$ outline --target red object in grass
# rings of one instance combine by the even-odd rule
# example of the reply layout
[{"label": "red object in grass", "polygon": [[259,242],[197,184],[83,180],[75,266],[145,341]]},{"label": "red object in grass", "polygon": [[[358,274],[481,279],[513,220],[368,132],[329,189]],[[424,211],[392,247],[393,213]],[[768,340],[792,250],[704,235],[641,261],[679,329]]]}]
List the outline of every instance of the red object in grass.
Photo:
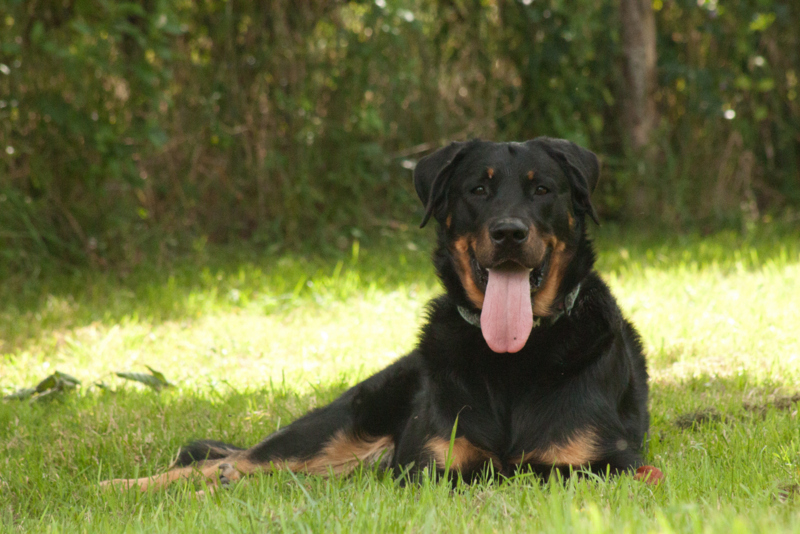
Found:
[{"label": "red object in grass", "polygon": [[635,480],[642,481],[648,484],[657,485],[663,480],[664,476],[663,472],[659,469],[650,465],[645,465],[637,468],[634,477]]}]

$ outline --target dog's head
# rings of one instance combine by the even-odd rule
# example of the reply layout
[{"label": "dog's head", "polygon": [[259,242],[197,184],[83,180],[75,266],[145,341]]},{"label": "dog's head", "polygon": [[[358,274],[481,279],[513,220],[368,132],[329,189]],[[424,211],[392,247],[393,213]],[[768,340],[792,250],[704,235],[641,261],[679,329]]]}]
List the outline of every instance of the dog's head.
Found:
[{"label": "dog's head", "polygon": [[485,340],[494,352],[517,352],[525,345],[533,324],[533,316],[546,317],[555,313],[568,291],[588,273],[594,260],[585,232],[585,215],[598,220],[590,199],[599,177],[599,162],[593,153],[565,140],[541,137],[522,143],[496,143],[481,141],[453,143],[422,159],[414,171],[415,188],[426,209],[422,227],[433,216],[439,224],[440,245],[437,257],[437,267],[448,292],[462,305],[481,310],[481,326]]}]

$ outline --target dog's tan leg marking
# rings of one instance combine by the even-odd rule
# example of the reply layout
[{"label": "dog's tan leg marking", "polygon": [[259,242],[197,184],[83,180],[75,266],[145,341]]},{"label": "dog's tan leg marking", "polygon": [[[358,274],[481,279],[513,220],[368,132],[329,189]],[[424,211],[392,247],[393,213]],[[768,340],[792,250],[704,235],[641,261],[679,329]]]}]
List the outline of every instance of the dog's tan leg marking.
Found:
[{"label": "dog's tan leg marking", "polygon": [[394,449],[394,442],[390,437],[386,436],[374,438],[370,437],[356,437],[349,435],[343,431],[339,431],[325,446],[318,454],[308,459],[289,459],[275,463],[276,468],[311,474],[325,475],[331,472],[338,474],[345,474],[354,470],[360,463],[373,464],[380,461],[387,462],[391,459]]},{"label": "dog's tan leg marking", "polygon": [[241,478],[240,471],[249,469],[248,474],[259,467],[254,467],[244,457],[244,452],[234,452],[225,458],[212,460],[204,460],[189,466],[173,468],[163,474],[135,479],[115,479],[101,482],[101,486],[107,487],[114,486],[124,488],[132,488],[136,487],[143,491],[150,489],[160,489],[180,480],[198,481],[205,480],[209,486],[216,485],[220,482],[224,484]]},{"label": "dog's tan leg marking", "polygon": [[386,436],[375,438],[356,438],[340,430],[324,447],[320,453],[309,459],[276,459],[269,464],[254,462],[246,457],[246,453],[236,453],[222,459],[201,462],[192,466],[176,468],[163,474],[135,479],[116,479],[100,482],[103,487],[138,488],[142,491],[150,489],[159,489],[179,480],[206,480],[209,487],[229,484],[259,471],[268,471],[272,469],[284,469],[312,474],[327,474],[329,470],[336,474],[349,473],[361,462],[371,464],[382,460],[387,462],[391,459],[394,448],[393,440]]},{"label": "dog's tan leg marking", "polygon": [[215,460],[201,463],[197,465],[172,469],[163,474],[135,479],[114,479],[101,482],[100,485],[104,487],[109,487],[113,486],[126,489],[133,488],[137,488],[143,491],[150,489],[156,489],[163,488],[172,483],[179,480],[200,480],[205,479],[210,481],[215,485],[217,481],[216,478],[219,471],[219,465],[223,460]]},{"label": "dog's tan leg marking", "polygon": [[542,287],[534,294],[533,311],[534,315],[544,317],[551,315],[554,311],[552,307],[564,274],[564,270],[569,263],[571,259],[572,254],[566,251],[566,244],[554,238],[550,238],[547,243],[552,247],[550,266],[546,278],[543,283]]},{"label": "dog's tan leg marking", "polygon": [[483,292],[479,290],[473,278],[469,251],[475,244],[476,240],[474,236],[467,235],[457,238],[452,246],[451,252],[456,262],[456,270],[469,300],[479,309],[481,310],[485,296]]},{"label": "dog's tan leg marking", "polygon": [[565,443],[553,444],[544,449],[534,451],[525,454],[520,460],[520,464],[531,463],[559,466],[580,466],[585,465],[597,459],[598,455],[596,434],[594,430],[588,429],[574,433]]},{"label": "dog's tan leg marking", "polygon": [[[501,464],[498,458],[494,455],[474,445],[464,437],[459,437],[454,440],[452,452],[450,456],[450,468],[455,471],[459,471],[463,469],[475,468],[487,463],[492,463],[498,473],[501,469]],[[432,455],[438,469],[444,469],[447,464],[450,447],[450,441],[440,437],[435,437],[428,440],[425,447]]]}]

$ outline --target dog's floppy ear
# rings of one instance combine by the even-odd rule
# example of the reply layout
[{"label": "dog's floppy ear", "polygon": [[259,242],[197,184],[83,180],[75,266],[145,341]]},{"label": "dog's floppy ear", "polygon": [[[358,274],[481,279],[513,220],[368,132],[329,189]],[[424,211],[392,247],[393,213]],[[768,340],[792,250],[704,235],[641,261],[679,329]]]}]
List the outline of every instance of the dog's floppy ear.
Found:
[{"label": "dog's floppy ear", "polygon": [[414,170],[414,183],[416,191],[426,210],[423,220],[420,227],[424,227],[436,210],[440,208],[446,199],[446,193],[453,169],[471,143],[463,142],[454,142],[421,159],[417,164]]},{"label": "dog's floppy ear", "polygon": [[595,223],[599,225],[599,219],[590,199],[591,194],[594,190],[599,180],[600,168],[599,160],[593,152],[581,147],[570,141],[546,137],[539,137],[525,143],[538,144],[552,157],[558,162],[570,180],[575,204],[580,212],[588,214]]}]

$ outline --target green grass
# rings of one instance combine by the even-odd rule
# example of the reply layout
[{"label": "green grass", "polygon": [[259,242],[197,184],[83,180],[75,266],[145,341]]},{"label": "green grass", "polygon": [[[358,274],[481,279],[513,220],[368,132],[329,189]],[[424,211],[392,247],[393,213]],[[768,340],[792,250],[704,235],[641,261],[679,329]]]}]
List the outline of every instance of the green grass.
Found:
[{"label": "green grass", "polygon": [[[195,488],[180,484],[161,492],[101,492],[96,483],[104,478],[152,474],[167,466],[180,444],[192,438],[209,437],[249,445],[313,407],[329,402],[346,388],[413,348],[426,301],[440,291],[428,261],[430,235],[408,231],[351,249],[336,258],[273,257],[256,251],[209,249],[163,266],[143,265],[123,274],[79,271],[70,274],[36,273],[6,277],[0,296],[0,394],[31,386],[57,369],[81,379],[82,387],[51,402],[6,401],[0,404],[0,532],[124,532],[339,531],[724,532],[800,532],[800,428],[797,404],[785,399],[800,391],[800,241],[797,231],[760,229],[750,235],[664,236],[622,232],[610,226],[594,232],[600,254],[599,269],[644,337],[651,373],[651,438],[648,460],[666,472],[666,482],[654,489],[626,477],[543,482],[525,475],[506,483],[486,482],[456,489],[433,483],[404,487],[370,468],[336,479],[284,473],[255,477],[201,501],[192,496]],[[164,372],[176,386],[157,393],[115,377],[113,371],[146,371],[145,364]],[[699,410],[708,419],[685,428],[677,424]]]}]

